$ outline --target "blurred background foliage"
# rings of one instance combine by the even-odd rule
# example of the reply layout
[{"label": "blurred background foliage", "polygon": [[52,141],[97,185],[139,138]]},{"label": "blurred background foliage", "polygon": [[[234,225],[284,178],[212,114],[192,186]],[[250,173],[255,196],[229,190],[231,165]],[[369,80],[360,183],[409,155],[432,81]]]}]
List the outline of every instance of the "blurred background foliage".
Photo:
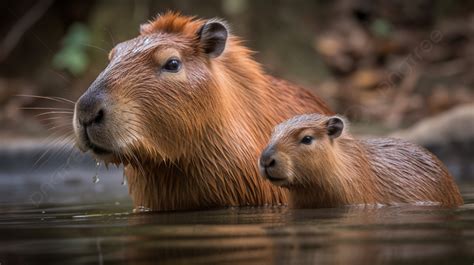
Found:
[{"label": "blurred background foliage", "polygon": [[[72,0],[68,1],[50,0],[7,0],[0,3],[3,13],[0,22],[0,135],[7,137],[48,135],[47,125],[58,121],[42,121],[36,117],[41,111],[21,109],[25,107],[58,107],[60,103],[25,97],[14,97],[19,94],[63,97],[75,101],[107,64],[107,53],[114,45],[137,35],[139,25],[153,18],[157,13],[172,10],[205,18],[222,17],[230,23],[233,33],[242,37],[250,48],[256,51],[255,57],[269,73],[302,85],[318,93],[338,112],[348,116],[360,130],[382,133],[409,126],[425,118],[434,116],[460,105],[471,104],[474,100],[474,2],[469,0],[452,1],[446,0],[385,1],[379,0],[294,1],[272,0],[261,1],[241,0],[208,0],[198,1],[176,0],[150,1]],[[64,121],[69,123],[71,118],[65,114]]]},{"label": "blurred background foliage", "polygon": [[86,44],[90,42],[90,31],[87,26],[81,23],[74,23],[68,30],[62,41],[62,47],[55,55],[52,63],[54,68],[60,70],[65,70],[74,75],[75,76],[79,76],[83,74],[86,70],[89,64],[89,57],[87,53],[86,47],[90,47]]}]

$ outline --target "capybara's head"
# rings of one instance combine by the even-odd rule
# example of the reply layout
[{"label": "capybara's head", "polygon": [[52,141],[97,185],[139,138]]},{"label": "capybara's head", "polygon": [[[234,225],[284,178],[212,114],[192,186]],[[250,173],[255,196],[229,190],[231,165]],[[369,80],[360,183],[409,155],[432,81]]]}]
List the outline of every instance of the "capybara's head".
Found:
[{"label": "capybara's head", "polygon": [[224,23],[216,19],[201,20],[172,13],[168,13],[147,24],[141,26],[139,37],[117,44],[110,52],[108,65],[75,104],[74,129],[79,148],[85,151],[90,150],[101,159],[116,162],[123,162],[141,159],[177,159],[195,137],[203,137],[209,123],[209,119],[213,119],[219,104],[219,91],[213,87],[216,74],[213,69],[216,60],[223,60],[228,40],[228,29]]},{"label": "capybara's head", "polygon": [[326,170],[333,167],[328,163],[334,162],[334,143],[343,132],[344,128],[344,122],[342,118],[338,116],[328,116],[316,114],[310,114],[296,116],[280,124],[275,127],[268,145],[263,151],[259,159],[259,167],[262,175],[276,185],[291,187],[294,186],[310,186],[318,176],[326,176]]}]

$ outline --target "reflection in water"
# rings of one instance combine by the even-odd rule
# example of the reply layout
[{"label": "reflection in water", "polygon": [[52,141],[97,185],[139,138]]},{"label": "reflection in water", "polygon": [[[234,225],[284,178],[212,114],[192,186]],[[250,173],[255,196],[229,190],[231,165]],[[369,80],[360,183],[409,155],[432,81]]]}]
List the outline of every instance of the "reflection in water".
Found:
[{"label": "reflection in water", "polygon": [[[339,212],[339,217],[327,220],[327,223],[322,223],[317,219],[304,225],[287,227],[288,246],[284,243],[279,245],[278,260],[288,262],[292,264],[302,263],[321,264],[384,264],[398,261],[435,260],[440,257],[456,256],[462,246],[462,228],[455,225],[443,225],[447,223],[455,224],[461,218],[453,214],[447,214],[438,209],[402,208],[386,207],[377,209],[346,208],[344,212]],[[288,248],[292,251],[282,251]]]},{"label": "reflection in water", "polygon": [[0,216],[0,264],[7,264],[220,264],[423,264],[427,263],[472,264],[474,257],[474,218],[473,189],[469,188],[464,194],[466,205],[458,209],[445,209],[434,207],[416,207],[412,206],[371,208],[355,207],[332,209],[293,210],[284,207],[266,208],[234,208],[206,211],[154,213],[131,213],[131,205],[109,205],[51,206],[46,209],[28,208],[23,205],[3,205],[0,209],[4,214]]}]

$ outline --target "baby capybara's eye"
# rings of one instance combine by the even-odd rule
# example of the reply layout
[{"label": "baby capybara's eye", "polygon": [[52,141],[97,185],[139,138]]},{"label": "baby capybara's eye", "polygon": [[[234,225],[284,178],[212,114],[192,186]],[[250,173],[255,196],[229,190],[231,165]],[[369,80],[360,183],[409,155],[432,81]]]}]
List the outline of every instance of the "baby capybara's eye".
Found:
[{"label": "baby capybara's eye", "polygon": [[305,136],[301,139],[300,143],[307,145],[309,145],[313,142],[314,138],[311,136],[307,136],[309,135]]},{"label": "baby capybara's eye", "polygon": [[175,73],[179,71],[181,67],[181,61],[175,58],[171,58],[166,62],[162,68],[164,70],[169,72],[173,72]]}]

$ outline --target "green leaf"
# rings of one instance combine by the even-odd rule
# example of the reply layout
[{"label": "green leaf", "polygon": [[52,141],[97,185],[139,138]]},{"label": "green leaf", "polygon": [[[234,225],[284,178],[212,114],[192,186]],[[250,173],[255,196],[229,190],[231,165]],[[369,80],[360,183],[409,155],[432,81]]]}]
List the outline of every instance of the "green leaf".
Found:
[{"label": "green leaf", "polygon": [[371,25],[371,29],[372,33],[379,37],[388,37],[392,31],[392,27],[390,23],[387,21],[383,19],[376,19]]},{"label": "green leaf", "polygon": [[85,25],[78,23],[71,25],[62,41],[63,47],[57,52],[53,58],[53,67],[60,69],[64,69],[68,71],[77,76],[83,74],[87,68],[89,63],[89,59],[86,50],[86,45],[90,40],[90,32]]}]

